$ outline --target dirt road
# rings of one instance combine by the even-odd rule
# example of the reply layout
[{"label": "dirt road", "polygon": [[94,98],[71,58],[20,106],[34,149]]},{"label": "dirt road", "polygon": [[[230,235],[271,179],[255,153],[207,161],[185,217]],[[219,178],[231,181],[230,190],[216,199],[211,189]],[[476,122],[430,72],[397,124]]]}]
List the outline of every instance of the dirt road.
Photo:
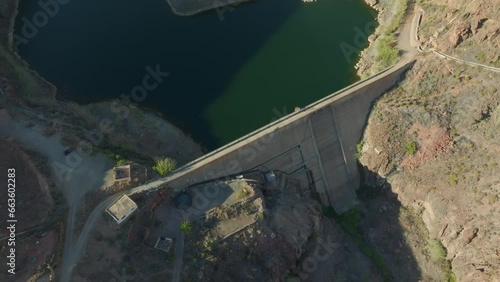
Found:
[{"label": "dirt road", "polygon": [[399,32],[397,48],[399,49],[402,55],[401,61],[405,61],[409,60],[415,56],[418,52],[417,48],[420,45],[417,39],[417,31],[419,24],[420,18],[422,14],[422,10],[419,8],[410,6],[408,9],[408,13],[404,20]]},{"label": "dirt road", "polygon": [[111,184],[109,178],[106,178],[107,172],[114,165],[111,161],[103,157],[92,157],[81,155],[76,152],[71,153],[67,156],[63,153],[66,148],[59,142],[59,136],[55,135],[48,137],[44,136],[41,128],[28,126],[26,122],[18,122],[11,119],[5,110],[0,110],[0,137],[12,137],[16,139],[24,146],[46,156],[57,186],[63,193],[70,209],[68,215],[64,253],[62,261],[64,262],[68,261],[68,257],[75,256],[73,251],[75,217],[83,197],[88,191],[102,187]]},{"label": "dirt road", "polygon": [[37,127],[30,127],[24,122],[17,122],[10,119],[2,109],[0,127],[0,137],[12,137],[17,140],[24,146],[48,157],[49,166],[56,177],[55,180],[63,193],[69,206],[72,207],[89,191],[104,184],[110,184],[108,179],[105,178],[107,171],[112,167],[113,163],[109,160],[103,157],[90,157],[81,155],[76,152],[72,153],[67,156],[63,153],[66,148],[59,142],[59,136],[55,135],[47,137],[42,134],[42,129]]}]

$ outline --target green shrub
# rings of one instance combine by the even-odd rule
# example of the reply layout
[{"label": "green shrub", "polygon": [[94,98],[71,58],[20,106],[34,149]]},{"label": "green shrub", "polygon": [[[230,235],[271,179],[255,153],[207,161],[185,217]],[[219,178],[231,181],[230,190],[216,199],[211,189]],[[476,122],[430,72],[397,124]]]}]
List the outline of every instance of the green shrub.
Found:
[{"label": "green shrub", "polygon": [[486,55],[482,52],[480,52],[476,57],[478,61],[482,63],[486,63]]},{"label": "green shrub", "polygon": [[427,249],[428,253],[433,261],[438,264],[445,274],[446,278],[445,282],[446,281],[451,282],[456,282],[456,277],[452,271],[451,264],[449,260],[447,260],[447,250],[439,240],[435,239],[430,239],[428,242]]},{"label": "green shrub", "polygon": [[408,141],[406,145],[406,150],[409,155],[414,155],[416,151],[416,143],[413,141]]},{"label": "green shrub", "polygon": [[162,176],[164,176],[171,172],[175,169],[177,164],[175,160],[170,158],[155,158],[155,163],[153,167],[153,168],[156,172]]},{"label": "green shrub", "polygon": [[214,244],[214,240],[209,238],[205,238],[204,242],[203,243],[204,248],[208,251],[212,251],[213,246]]},{"label": "green shrub", "polygon": [[435,239],[432,239],[428,241],[428,251],[430,256],[433,260],[438,261],[446,260],[447,252],[446,248],[445,248],[439,240]]},{"label": "green shrub", "polygon": [[182,222],[180,228],[182,232],[186,234],[192,231],[192,223],[187,221],[183,221],[185,222]]},{"label": "green shrub", "polygon": [[496,60],[492,62],[492,63],[494,67],[500,67],[500,58]]},{"label": "green shrub", "polygon": [[381,32],[381,36],[379,40],[376,48],[377,54],[375,57],[375,61],[377,62],[377,71],[384,69],[393,65],[396,63],[399,57],[399,52],[395,46],[396,45],[396,41],[394,37],[394,34],[401,25],[408,6],[408,0],[398,0],[391,6],[395,7],[394,14],[391,20],[386,24],[384,29]]},{"label": "green shrub", "polygon": [[126,165],[126,161],[123,159],[119,159],[118,161],[117,159],[116,165],[118,166],[122,166]]},{"label": "green shrub", "polygon": [[362,154],[362,150],[365,143],[364,140],[361,140],[356,146],[356,155],[355,155],[358,160],[360,158]]},{"label": "green shrub", "polygon": [[453,185],[457,185],[458,183],[458,175],[455,173],[451,173],[449,176],[449,184]]},{"label": "green shrub", "polygon": [[397,62],[399,55],[399,51],[395,47],[395,40],[393,36],[386,36],[378,40],[377,56],[376,54],[375,59],[376,60],[380,69],[383,69],[393,65]]},{"label": "green shrub", "polygon": [[399,56],[399,52],[396,46],[396,39],[394,38],[394,34],[399,27],[400,27],[407,9],[408,7],[408,0],[397,0],[392,6],[396,8],[393,11],[394,15],[390,21],[386,24],[385,28],[381,31],[381,35],[377,41],[375,58],[376,66],[375,71],[380,71],[393,65],[397,63]]}]

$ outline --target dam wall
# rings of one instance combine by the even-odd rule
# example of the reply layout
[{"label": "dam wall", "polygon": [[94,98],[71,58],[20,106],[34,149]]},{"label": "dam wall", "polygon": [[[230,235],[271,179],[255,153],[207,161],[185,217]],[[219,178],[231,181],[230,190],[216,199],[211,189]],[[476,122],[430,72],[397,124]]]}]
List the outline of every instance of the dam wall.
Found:
[{"label": "dam wall", "polygon": [[399,80],[402,74],[413,62],[399,64],[345,88],[234,141],[183,166],[161,180],[161,182],[178,191],[190,185],[223,177],[233,177],[239,173],[252,170],[284,172],[300,181],[300,185],[305,191],[311,187],[318,193],[323,204],[333,206],[337,213],[342,213],[357,205],[356,191],[359,187],[360,183],[356,157],[356,146],[362,135],[373,101],[390,88]]}]

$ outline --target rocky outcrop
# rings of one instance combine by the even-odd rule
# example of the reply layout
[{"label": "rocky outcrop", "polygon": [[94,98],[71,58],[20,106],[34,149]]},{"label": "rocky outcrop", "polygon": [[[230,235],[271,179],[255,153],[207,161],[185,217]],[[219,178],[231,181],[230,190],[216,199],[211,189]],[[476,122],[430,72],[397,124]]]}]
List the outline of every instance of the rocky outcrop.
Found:
[{"label": "rocky outcrop", "polygon": [[372,7],[373,7],[378,4],[378,0],[366,0],[366,3]]},{"label": "rocky outcrop", "polygon": [[[367,184],[392,189],[403,206],[412,207],[421,212],[422,219],[429,232],[429,238],[439,240],[447,249],[446,257],[458,281],[497,281],[500,276],[500,235],[498,231],[500,224],[500,183],[498,176],[500,153],[500,78],[497,74],[476,68],[440,59],[431,54],[421,54],[413,68],[399,86],[383,96],[373,107],[364,135],[360,161],[365,168]],[[431,0],[420,4],[425,12],[422,22],[419,37],[425,44],[434,35],[432,47],[462,59],[500,68],[500,0],[444,1]],[[431,271],[420,261],[423,272]]]},{"label": "rocky outcrop", "polygon": [[[421,56],[400,86],[386,94],[376,103],[369,118],[364,135],[364,142],[360,161],[366,169],[371,184],[391,188],[403,206],[422,211],[422,218],[431,238],[439,240],[447,249],[446,259],[450,261],[451,269],[459,281],[491,281],[500,276],[500,255],[498,226],[500,226],[500,182],[498,176],[500,153],[499,119],[500,113],[500,77],[487,71],[442,60],[429,54]],[[499,55],[489,47],[499,43],[499,36],[483,45],[474,42],[484,26],[458,23],[449,31],[458,30],[457,34],[463,41],[452,50],[459,53],[466,49],[484,53],[485,58],[495,58]]]},{"label": "rocky outcrop", "polygon": [[471,27],[465,24],[461,24],[463,25],[458,26],[452,31],[450,37],[449,35],[449,40],[451,44],[450,48],[454,48],[457,46],[470,36],[471,32]]}]

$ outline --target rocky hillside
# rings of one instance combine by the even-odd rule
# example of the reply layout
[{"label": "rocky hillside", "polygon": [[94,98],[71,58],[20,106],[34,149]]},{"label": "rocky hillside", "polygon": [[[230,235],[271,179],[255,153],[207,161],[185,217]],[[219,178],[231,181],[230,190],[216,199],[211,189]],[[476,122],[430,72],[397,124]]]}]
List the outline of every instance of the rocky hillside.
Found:
[{"label": "rocky hillside", "polygon": [[[184,281],[286,281],[290,282],[309,281],[384,281],[377,265],[359,247],[358,242],[350,236],[339,223],[323,215],[321,207],[304,184],[291,177],[280,175],[276,185],[259,183],[258,181],[249,181],[249,185],[245,185],[245,193],[237,192],[236,202],[232,203],[231,197],[222,205],[209,211],[201,218],[193,222],[192,231],[186,235],[183,274]],[[281,181],[282,177],[286,177],[287,181]]]},{"label": "rocky hillside", "polygon": [[[429,253],[436,252],[444,258],[445,269],[448,262],[458,281],[496,281],[500,275],[500,229],[500,180],[498,176],[500,157],[500,73],[442,59],[432,53],[420,53],[415,64],[398,87],[386,94],[374,105],[363,139],[359,145],[360,161],[363,165],[370,185],[379,185],[387,181],[386,186],[396,193],[401,204],[419,212],[429,232]],[[500,0],[452,1],[427,0],[415,3],[425,10],[419,35],[421,42],[446,54],[461,59],[500,68]],[[427,270],[420,261],[423,274]]]},{"label": "rocky hillside", "polygon": [[[242,188],[236,195],[231,197],[222,205],[210,211],[193,224],[193,231],[188,234],[186,238],[184,275],[191,281],[223,280],[230,281],[280,281],[294,267],[297,260],[306,250],[308,240],[320,227],[321,214],[318,203],[308,197],[298,197],[298,188],[295,182],[284,187],[273,186],[263,187],[251,180],[250,184],[244,183]],[[263,188],[267,196],[263,196]],[[282,195],[281,188],[285,191]]]}]

